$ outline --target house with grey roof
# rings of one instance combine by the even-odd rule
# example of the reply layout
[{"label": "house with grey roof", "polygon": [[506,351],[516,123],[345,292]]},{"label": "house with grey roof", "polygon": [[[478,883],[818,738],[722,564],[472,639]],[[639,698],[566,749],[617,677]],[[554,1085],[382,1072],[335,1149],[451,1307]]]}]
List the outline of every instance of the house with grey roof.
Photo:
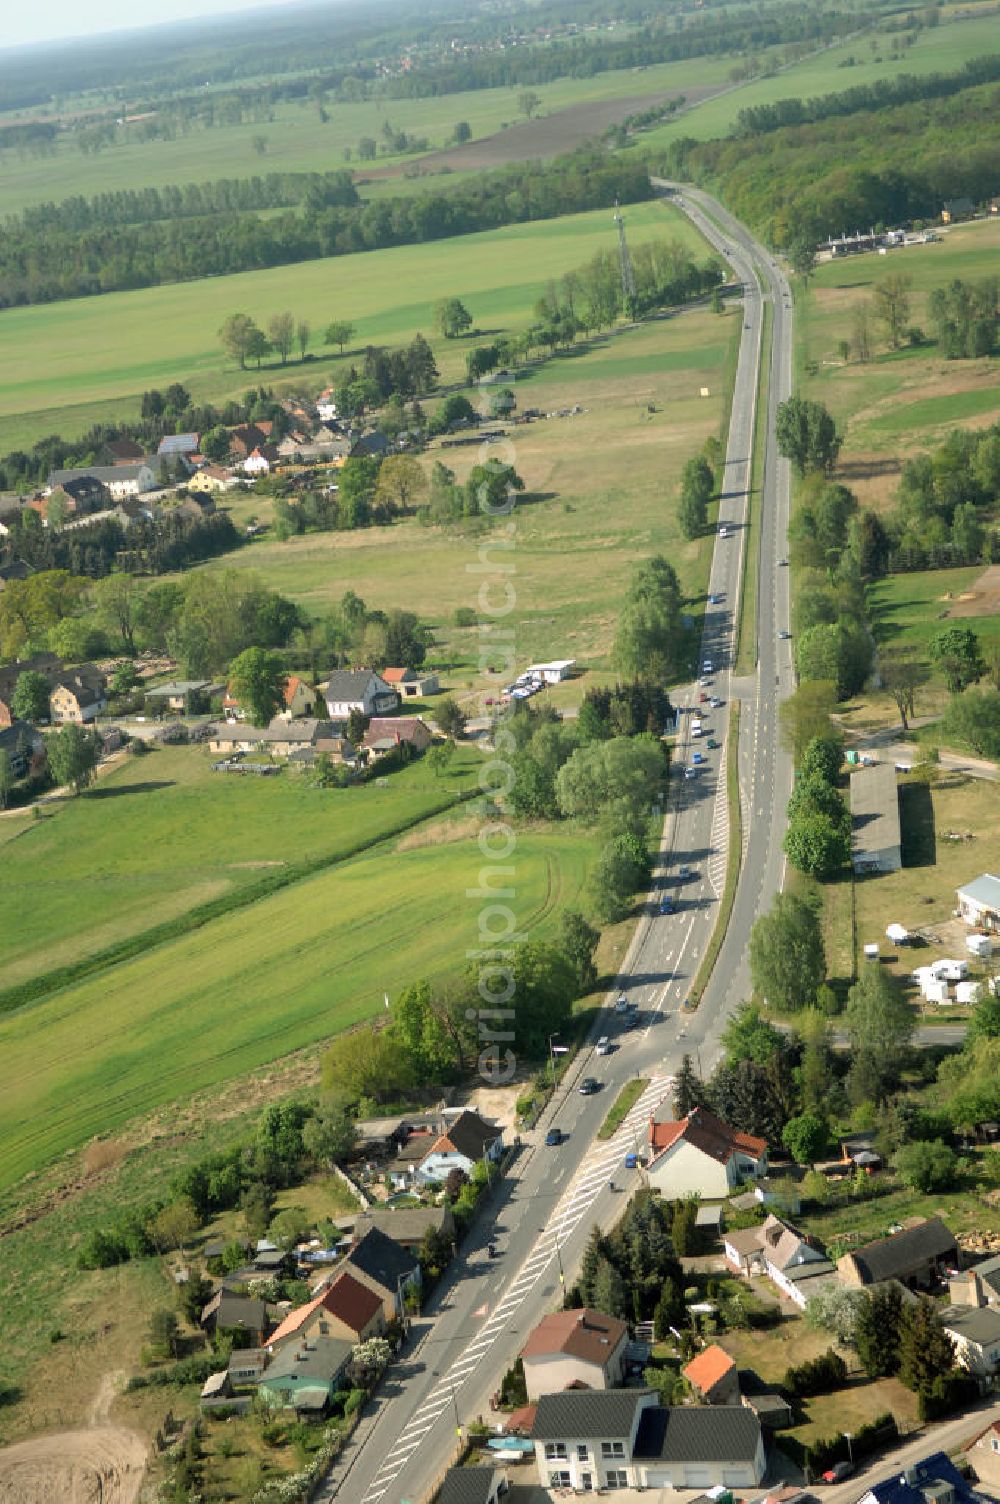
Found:
[{"label": "house with grey roof", "polygon": [[189,432],[180,434],[166,435],[162,438],[158,446],[157,455],[161,458],[170,458],[185,457],[198,452],[200,443],[199,433]]},{"label": "house with grey roof", "polygon": [[1000,931],[1000,878],[987,872],[957,890],[959,913],[966,924],[976,929],[990,933]]},{"label": "house with grey roof", "polygon": [[893,764],[886,762],[863,768],[852,774],[850,779],[852,864],[855,874],[898,871],[901,866],[901,834],[896,773]]},{"label": "house with grey roof", "polygon": [[978,1308],[952,1306],[941,1316],[941,1323],[952,1344],[957,1362],[978,1378],[992,1378],[1000,1369],[1000,1311],[990,1307]]},{"label": "house with grey roof", "polygon": [[537,1484],[509,1484],[505,1468],[488,1463],[471,1467],[454,1467],[447,1473],[438,1494],[436,1504],[500,1504],[552,1504],[547,1491]]},{"label": "house with grey roof", "polygon": [[531,1431],[540,1481],[548,1488],[567,1487],[585,1491],[607,1488],[751,1488],[760,1483],[766,1469],[763,1436],[757,1417],[743,1405],[700,1407],[662,1407],[651,1390],[572,1390],[540,1397]]},{"label": "house with grey roof", "polygon": [[60,488],[72,496],[74,483],[81,481],[97,485],[103,488],[103,494],[115,500],[122,500],[157,489],[157,480],[153,468],[147,460],[132,463],[103,466],[80,467],[73,469],[52,471],[47,479],[50,492]]},{"label": "house with grey roof", "polygon": [[405,1293],[409,1288],[418,1289],[421,1282],[421,1267],[416,1256],[376,1227],[370,1227],[363,1232],[360,1238],[331,1278],[336,1278],[344,1268],[382,1299],[385,1318],[389,1321],[404,1316]]},{"label": "house with grey roof", "polygon": [[454,1241],[456,1232],[453,1214],[450,1205],[444,1204],[439,1206],[383,1208],[376,1205],[360,1214],[354,1224],[354,1235],[360,1238],[368,1228],[375,1227],[406,1249],[419,1249],[428,1234],[434,1233],[449,1241]]},{"label": "house with grey roof", "polygon": [[369,669],[354,670],[340,670],[333,672],[327,682],[318,686],[326,699],[329,715],[333,718],[347,718],[353,709],[367,716],[387,715],[398,707],[399,697],[380,675]]},{"label": "house with grey roof", "polygon": [[918,1221],[883,1239],[877,1240],[845,1254],[838,1260],[837,1269],[842,1282],[854,1286],[867,1286],[895,1279],[908,1288],[926,1287],[936,1282],[947,1269],[958,1264],[958,1252],[956,1240],[942,1220],[937,1217]]},{"label": "house with grey roof", "polygon": [[1000,1256],[992,1256],[966,1270],[954,1274],[949,1280],[949,1297],[952,1305],[977,1308],[990,1307],[1000,1308]]},{"label": "house with grey roof", "polygon": [[259,1391],[274,1402],[303,1414],[320,1414],[326,1409],[351,1359],[354,1343],[344,1338],[324,1335],[312,1335],[285,1343],[271,1358],[258,1383]]}]

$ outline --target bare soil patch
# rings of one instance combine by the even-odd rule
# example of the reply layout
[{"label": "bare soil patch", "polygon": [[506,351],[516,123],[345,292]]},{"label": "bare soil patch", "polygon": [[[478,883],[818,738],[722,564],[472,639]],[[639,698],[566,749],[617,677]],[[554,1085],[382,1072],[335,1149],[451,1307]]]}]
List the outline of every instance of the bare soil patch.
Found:
[{"label": "bare soil patch", "polygon": [[953,599],[947,613],[948,618],[975,617],[1000,613],[1000,564],[988,567],[977,579],[970,590]]},{"label": "bare soil patch", "polygon": [[[548,159],[570,151],[631,115],[683,95],[689,107],[718,93],[727,85],[719,84],[684,90],[668,90],[608,100],[581,102],[547,116],[520,122],[494,134],[458,147],[432,152],[419,159],[420,166],[429,172],[445,168],[455,171],[481,170],[517,162]],[[403,174],[403,163],[367,171],[358,181],[399,176]]]},{"label": "bare soil patch", "polygon": [[850,455],[838,465],[837,477],[855,493],[861,507],[880,513],[887,511],[893,506],[903,462],[897,456],[880,454],[873,452],[852,451]]},{"label": "bare soil patch", "polygon": [[480,822],[473,818],[462,820],[443,820],[429,826],[417,829],[402,837],[395,848],[401,852],[428,846],[436,846],[454,843],[474,838],[480,829]]},{"label": "bare soil patch", "polygon": [[122,1428],[106,1426],[83,1431],[56,1433],[10,1446],[0,1451],[0,1501],[4,1504],[38,1504],[42,1500],[58,1500],[60,1504],[135,1504],[139,1497],[146,1465],[146,1445],[138,1435]]}]

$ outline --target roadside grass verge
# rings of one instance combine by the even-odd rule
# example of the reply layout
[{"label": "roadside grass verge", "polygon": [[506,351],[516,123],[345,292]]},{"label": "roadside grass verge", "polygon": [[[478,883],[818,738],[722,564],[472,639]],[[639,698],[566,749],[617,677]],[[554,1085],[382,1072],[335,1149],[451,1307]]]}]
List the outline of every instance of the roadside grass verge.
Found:
[{"label": "roadside grass verge", "polygon": [[729,826],[726,876],[715,925],[709,942],[684,1005],[685,1010],[694,1011],[699,1005],[723,944],[732,912],[742,864],[742,816],[740,802],[738,765],[739,757],[740,703],[732,704],[727,744],[726,779]]},{"label": "roadside grass verge", "polygon": [[597,1135],[600,1140],[610,1139],[621,1125],[627,1115],[649,1085],[648,1078],[637,1077],[623,1085],[615,1102],[609,1111]]},{"label": "roadside grass verge", "polygon": [[757,612],[760,560],[760,534],[765,485],[767,481],[766,462],[767,419],[771,369],[771,327],[773,320],[772,304],[768,301],[764,304],[761,331],[761,356],[755,405],[752,463],[742,584],[738,609],[739,614],[735,671],[740,677],[754,672],[757,655]]}]

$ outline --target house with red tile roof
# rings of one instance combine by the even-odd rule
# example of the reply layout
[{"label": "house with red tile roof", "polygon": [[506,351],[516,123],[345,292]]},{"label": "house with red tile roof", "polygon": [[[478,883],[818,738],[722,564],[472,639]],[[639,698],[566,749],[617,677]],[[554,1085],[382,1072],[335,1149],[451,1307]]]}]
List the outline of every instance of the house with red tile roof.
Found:
[{"label": "house with red tile roof", "polygon": [[403,699],[421,698],[439,692],[439,680],[437,674],[431,673],[422,675],[410,668],[391,667],[382,670],[382,676],[386,683],[390,684]]},{"label": "house with red tile roof", "polygon": [[711,1344],[693,1358],[681,1371],[698,1398],[706,1404],[734,1404],[739,1402],[740,1395],[737,1367],[733,1358],[718,1344]]},{"label": "house with red tile roof", "polygon": [[697,1107],[686,1118],[658,1122],[650,1117],[648,1181],[668,1200],[694,1194],[704,1199],[724,1199],[745,1180],[759,1178],[767,1174],[767,1143],[763,1139],[734,1130],[705,1108]]},{"label": "house with red tile roof", "polygon": [[626,1323],[593,1309],[583,1308],[556,1312],[544,1317],[532,1331],[520,1354],[523,1365],[528,1400],[536,1400],[542,1395],[573,1387],[608,1389],[622,1383],[624,1355],[629,1338]]},{"label": "house with red tile roof", "polygon": [[307,1304],[292,1311],[272,1334],[268,1341],[268,1347],[275,1351],[291,1338],[312,1340],[321,1336],[342,1338],[356,1343],[381,1334],[385,1329],[383,1301],[379,1294],[362,1283],[345,1270],[315,1298]]}]

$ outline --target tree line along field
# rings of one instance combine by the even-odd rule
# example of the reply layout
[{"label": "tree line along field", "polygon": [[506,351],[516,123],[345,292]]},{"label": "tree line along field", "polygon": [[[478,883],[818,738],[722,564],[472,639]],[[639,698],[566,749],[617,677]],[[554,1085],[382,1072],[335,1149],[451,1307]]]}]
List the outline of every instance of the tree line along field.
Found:
[{"label": "tree line along field", "polygon": [[[363,178],[367,169],[419,160],[419,154],[380,154],[371,164],[358,160],[357,143],[363,137],[374,138],[382,148],[384,124],[428,140],[428,150],[449,146],[456,122],[467,121],[475,138],[490,135],[523,118],[518,103],[521,85],[412,99],[375,99],[353,103],[329,99],[324,107],[330,119],[322,124],[314,101],[276,103],[273,120],[193,129],[171,141],[123,141],[96,154],[82,154],[72,134],[60,135],[52,158],[20,157],[13,148],[2,153],[3,174],[0,183],[0,218],[28,205],[154,184],[159,187],[226,178],[245,178],[269,172],[323,172],[349,166]],[[658,92],[665,94],[724,82],[733,58],[707,57],[685,61],[603,73],[590,78],[563,78],[537,86],[543,116],[577,105]],[[266,151],[260,155],[253,144],[257,137],[265,137]],[[351,162],[345,163],[344,148],[351,148]]]},{"label": "tree line along field", "polygon": [[0,936],[0,970],[5,988],[72,963],[238,889],[250,889],[270,873],[322,856],[351,855],[361,844],[419,821],[474,781],[477,758],[469,748],[442,780],[422,761],[391,776],[382,787],[375,783],[348,790],[322,790],[289,773],[273,780],[226,777],[211,772],[212,755],[200,748],[163,746],[140,759],[125,757],[85,798],[48,802],[45,820],[32,820],[30,812],[6,814],[0,821],[0,904],[6,917]]},{"label": "tree line along field", "polygon": [[[383,1011],[383,991],[392,996],[414,980],[461,972],[466,950],[477,947],[479,903],[465,894],[477,885],[482,860],[477,842],[459,827],[453,840],[438,825],[423,846],[410,839],[375,849],[0,1019],[0,1046],[8,1082],[0,1106],[0,1187],[7,1186],[98,1133],[107,1133],[155,1107],[221,1083]],[[539,827],[519,833],[513,906],[520,928],[535,940],[552,936],[563,908],[585,904],[586,883],[600,843],[577,830]]]},{"label": "tree line along field", "polygon": [[[262,323],[287,307],[319,331],[333,318],[347,318],[356,325],[355,346],[401,343],[419,329],[431,338],[444,383],[464,378],[465,341],[445,341],[433,334],[433,306],[441,297],[460,293],[480,328],[524,326],[545,284],[616,244],[611,211],[597,211],[451,239],[135,291],[2,311],[0,323],[6,347],[19,353],[0,370],[0,454],[56,431],[71,438],[94,422],[137,416],[142,390],[182,379],[197,400],[216,400],[239,394],[259,378],[254,366],[242,372],[224,356],[216,334],[226,314],[243,310]],[[658,237],[678,239],[705,260],[708,248],[683,215],[670,206],[653,202],[631,206],[626,217],[632,241]],[[318,360],[304,366],[264,367],[259,380],[319,383],[351,361],[316,346]]]},{"label": "tree line along field", "polygon": [[[702,609],[711,553],[711,534],[688,542],[677,527],[676,496],[681,469],[711,434],[719,434],[725,419],[741,317],[690,308],[553,359],[515,386],[519,405],[556,413],[579,406],[583,411],[510,429],[502,453],[524,479],[526,490],[516,507],[516,546],[511,554],[516,599],[502,626],[513,631],[518,664],[554,657],[574,657],[591,668],[605,665],[628,576],[638,561],[660,551],[671,558],[696,615]],[[463,529],[427,526],[411,518],[384,529],[307,534],[281,542],[265,536],[221,562],[225,567],[250,568],[315,616],[324,615],[347,587],[384,610],[401,601],[434,626],[437,657],[457,666],[452,677],[459,687],[470,684],[479,649],[478,631],[453,625],[455,609],[475,606],[482,576],[474,571],[480,540]],[[461,478],[491,449],[478,446],[444,449],[435,445],[423,459],[425,469],[440,458]],[[254,510],[262,521],[269,515],[267,498],[254,497]],[[564,687],[578,704],[582,686],[574,680]]]},{"label": "tree line along field", "polygon": [[[899,74],[949,73],[959,70],[966,62],[1000,50],[1000,21],[995,12],[950,20],[943,17],[941,26],[921,30],[913,44],[896,56],[890,56],[891,36],[877,29],[861,30],[867,24],[863,14],[858,14],[859,35],[846,42],[824,50],[771,75],[750,80],[708,99],[641,136],[640,145],[658,147],[685,136],[703,140],[729,135],[741,110],[790,98],[808,98],[890,79]],[[844,65],[849,57],[856,59],[851,66]]]}]

